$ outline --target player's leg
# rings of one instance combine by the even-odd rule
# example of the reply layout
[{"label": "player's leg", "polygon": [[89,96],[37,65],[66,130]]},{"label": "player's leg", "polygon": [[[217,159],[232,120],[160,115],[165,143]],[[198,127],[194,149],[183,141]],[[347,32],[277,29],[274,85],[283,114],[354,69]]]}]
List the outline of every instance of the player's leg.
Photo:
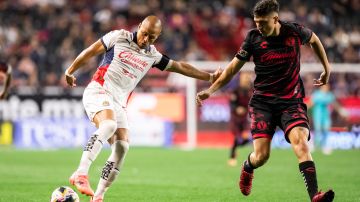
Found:
[{"label": "player's leg", "polygon": [[97,129],[98,128],[90,138],[87,144],[84,149],[79,168],[78,169],[78,173],[85,174],[87,174],[90,166],[91,164],[96,158],[100,152],[104,143],[111,137],[112,137],[117,127],[117,124],[114,117],[114,113],[111,109],[107,109],[99,112],[95,115],[93,121],[96,125]]},{"label": "player's leg", "polygon": [[118,128],[115,133],[115,135],[108,141],[111,145],[111,149],[112,151],[103,168],[102,172],[96,191],[93,199],[95,200],[99,199],[103,199],[105,193],[118,176],[120,172],[125,159],[125,157],[129,149],[128,136],[128,130],[125,128]]},{"label": "player's leg", "polygon": [[101,151],[104,142],[105,142],[113,135],[116,129],[117,125],[114,119],[114,113],[111,109],[106,109],[99,112],[95,115],[93,120],[97,127],[98,128],[90,138],[87,144],[84,149],[80,162],[78,169],[76,170],[70,178],[70,183],[76,186],[76,187],[81,193],[92,196],[94,194],[92,190],[88,181],[88,172],[91,165]]},{"label": "player's leg", "polygon": [[91,164],[94,161],[101,150],[103,143],[107,141],[114,133],[117,127],[115,119],[115,113],[114,108],[113,97],[105,91],[99,83],[95,82],[91,82],[86,88],[84,92],[83,98],[83,102],[85,110],[90,120],[96,125],[97,129],[94,133],[90,138],[87,144],[84,148],[84,151],[82,155],[78,169],[73,174],[70,178],[70,183],[76,186],[79,191],[87,195],[93,195],[94,193],[90,186],[88,179],[88,171]]},{"label": "player's leg", "polygon": [[296,127],[292,128],[288,134],[288,137],[291,143],[293,149],[298,159],[299,163],[299,168],[304,180],[309,196],[312,201],[332,201],[334,197],[334,193],[331,189],[326,192],[318,192],[318,188],[315,165],[313,160],[307,143],[308,141],[309,132],[308,128],[299,126],[301,127]]},{"label": "player's leg", "polygon": [[228,165],[231,166],[235,166],[237,165],[236,152],[237,147],[238,147],[241,140],[239,139],[241,138],[239,132],[240,134],[239,128],[236,122],[234,121],[232,121],[232,131],[234,138],[232,145],[230,149],[230,159],[228,161]]},{"label": "player's leg", "polygon": [[128,132],[129,128],[126,109],[120,106],[119,104],[115,103],[116,107],[116,112],[117,128],[115,133],[113,137],[108,140],[111,146],[112,151],[103,168],[99,182],[92,201],[101,202],[103,199],[105,193],[114,181],[118,175],[124,162],[124,160],[129,148],[128,139]]},{"label": "player's leg", "polygon": [[239,185],[241,192],[245,195],[249,195],[251,191],[252,185],[253,174],[255,169],[265,164],[269,157],[270,156],[271,140],[275,130],[276,124],[272,121],[276,120],[271,111],[266,104],[253,103],[256,105],[250,107],[249,111],[251,119],[251,131],[253,139],[253,143],[254,151],[249,154],[247,159],[244,163],[242,167]]},{"label": "player's leg", "polygon": [[246,133],[248,132],[246,128],[247,128],[248,122],[244,121],[242,121],[238,123],[239,129],[237,139],[238,141],[237,146],[242,146],[248,143],[249,141],[249,135]]},{"label": "player's leg", "polygon": [[330,155],[332,153],[332,149],[331,148],[328,144],[328,137],[330,132],[331,122],[330,118],[328,117],[324,119],[323,127],[323,131],[322,148],[322,152],[327,155]]},{"label": "player's leg", "polygon": [[231,148],[230,153],[230,158],[228,162],[229,165],[231,166],[235,166],[237,165],[237,161],[236,156],[237,156],[236,149],[241,146],[246,145],[250,141],[248,137],[248,135],[245,135],[246,131],[242,130],[241,129],[235,137],[234,136],[234,141]]},{"label": "player's leg", "polygon": [[254,150],[253,152],[249,154],[248,158],[243,164],[240,177],[239,186],[240,189],[242,193],[246,196],[250,194],[252,186],[252,181],[254,173],[254,169],[255,169],[265,164],[268,159],[270,155],[271,138],[258,138],[253,141]]},{"label": "player's leg", "polygon": [[254,152],[253,150],[253,152],[249,154],[248,159],[246,164],[250,171],[251,168],[252,170],[257,168],[260,167],[266,163],[270,156],[271,140],[271,138],[258,138],[253,141]]},{"label": "player's leg", "polygon": [[234,140],[230,149],[230,159],[228,161],[228,165],[231,166],[236,166],[237,164],[236,153],[236,149],[238,146],[238,141],[236,136],[234,136]]},{"label": "player's leg", "polygon": [[321,148],[322,146],[322,142],[323,136],[322,131],[323,133],[322,129],[322,125],[321,120],[319,116],[313,116],[313,126],[315,137],[314,135],[315,141],[314,140],[315,144],[315,145],[317,148]]},{"label": "player's leg", "polygon": [[245,164],[245,168],[254,169],[261,166],[265,164],[268,159],[270,155],[270,148],[271,140],[275,132],[277,117],[273,115],[271,108],[272,107],[268,105],[263,103],[255,103],[254,106],[249,106],[249,113],[251,120],[251,135],[252,133],[254,151],[248,155],[248,159]]},{"label": "player's leg", "polygon": [[[330,190],[324,193],[318,193],[318,189],[315,165],[312,158],[309,147],[308,142],[310,138],[309,128],[309,124],[308,119],[306,114],[307,112],[306,104],[299,104],[290,106],[283,111],[281,118],[282,127],[285,133],[285,138],[291,145],[298,160],[299,164],[299,169],[303,177],[310,198],[312,201],[317,194],[323,194],[325,198],[321,198],[327,200],[332,201],[334,195],[332,191]],[[326,196],[325,193],[329,193]]]}]

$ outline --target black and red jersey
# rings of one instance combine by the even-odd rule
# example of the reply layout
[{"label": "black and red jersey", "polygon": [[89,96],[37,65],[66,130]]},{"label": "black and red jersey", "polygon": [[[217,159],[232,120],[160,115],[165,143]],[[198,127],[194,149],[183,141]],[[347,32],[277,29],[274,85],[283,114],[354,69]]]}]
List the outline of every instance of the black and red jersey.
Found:
[{"label": "black and red jersey", "polygon": [[303,98],[305,95],[303,84],[299,74],[300,70],[300,46],[309,42],[312,35],[312,31],[296,23],[292,23],[280,21],[281,26],[279,35],[266,37],[261,34],[256,28],[249,31],[239,51],[236,55],[237,58],[244,61],[249,61],[252,55],[255,66],[255,70],[256,78],[254,82],[254,96],[265,96],[271,99],[287,99],[285,100]]}]

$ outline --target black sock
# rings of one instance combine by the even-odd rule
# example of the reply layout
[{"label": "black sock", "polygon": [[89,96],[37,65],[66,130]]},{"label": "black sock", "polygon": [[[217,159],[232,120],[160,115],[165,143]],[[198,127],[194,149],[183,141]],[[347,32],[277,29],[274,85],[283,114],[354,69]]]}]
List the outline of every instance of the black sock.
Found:
[{"label": "black sock", "polygon": [[313,161],[304,161],[306,162],[302,162],[299,164],[299,168],[302,175],[308,192],[310,199],[310,201],[317,192],[318,190],[315,165]]},{"label": "black sock", "polygon": [[248,160],[246,162],[245,160],[244,166],[244,170],[249,173],[253,173],[253,171],[255,168],[251,163],[250,158],[251,152],[248,156]]}]

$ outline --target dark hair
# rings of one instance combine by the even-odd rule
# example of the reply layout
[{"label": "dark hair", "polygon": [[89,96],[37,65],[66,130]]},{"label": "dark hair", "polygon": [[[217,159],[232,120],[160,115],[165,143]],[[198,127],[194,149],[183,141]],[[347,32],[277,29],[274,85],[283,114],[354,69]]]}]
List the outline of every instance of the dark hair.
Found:
[{"label": "dark hair", "polygon": [[262,0],[258,2],[257,2],[253,10],[253,15],[256,16],[265,16],[271,13],[272,12],[279,12],[279,3],[275,0]]}]

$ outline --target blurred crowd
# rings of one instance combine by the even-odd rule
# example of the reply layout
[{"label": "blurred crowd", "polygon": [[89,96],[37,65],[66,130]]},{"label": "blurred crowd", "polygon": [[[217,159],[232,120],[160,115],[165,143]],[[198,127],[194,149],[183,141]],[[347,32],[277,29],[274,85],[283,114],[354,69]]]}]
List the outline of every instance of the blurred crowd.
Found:
[{"label": "blurred crowd", "polygon": [[[157,49],[171,58],[179,60],[218,60],[225,61],[233,58],[249,29],[254,27],[251,12],[256,1],[236,0],[217,0],[213,1],[203,0],[176,0],[172,1],[158,0],[55,0],[14,0],[10,1],[0,1],[0,57],[8,61],[14,67],[14,78],[13,83],[14,89],[26,86],[65,86],[63,75],[64,71],[80,52],[109,31],[115,29],[124,29],[135,31],[144,17],[150,14],[156,15],[162,19],[164,26],[162,34],[156,43]],[[296,21],[310,27],[320,38],[324,44],[330,61],[338,63],[360,63],[360,0],[279,0],[281,8],[280,19],[287,21]],[[78,85],[87,85],[101,58],[95,58],[82,68],[77,75]],[[359,85],[360,75],[338,74],[342,75],[334,81],[334,87],[348,88],[347,77],[355,77],[355,87]],[[302,51],[302,62],[318,62],[310,47],[304,47]],[[166,83],[151,83],[146,80],[140,86],[151,89],[150,85],[166,85]],[[151,70],[150,74],[155,78],[165,78],[167,73],[157,73]],[[353,93],[353,89],[347,93]]]}]

